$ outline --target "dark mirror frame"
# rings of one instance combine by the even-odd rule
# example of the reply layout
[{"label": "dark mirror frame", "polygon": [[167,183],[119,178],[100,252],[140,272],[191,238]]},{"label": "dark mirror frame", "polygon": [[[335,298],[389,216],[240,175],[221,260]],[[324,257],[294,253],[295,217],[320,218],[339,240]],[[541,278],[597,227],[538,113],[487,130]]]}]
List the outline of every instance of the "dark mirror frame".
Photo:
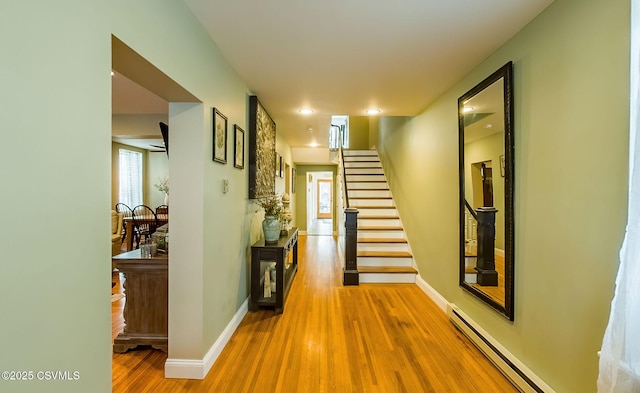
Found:
[{"label": "dark mirror frame", "polygon": [[[459,135],[459,180],[460,202],[460,262],[459,285],[469,292],[488,304],[512,321],[514,320],[514,190],[514,143],[513,114],[514,109],[513,98],[513,62],[509,62],[458,99]],[[463,109],[465,103],[501,78],[504,78],[504,119],[505,123],[504,142],[505,168],[504,184],[505,230],[505,302],[504,306],[494,300],[485,293],[465,281],[465,226],[464,218],[466,206],[465,196],[464,147],[464,116]]]}]

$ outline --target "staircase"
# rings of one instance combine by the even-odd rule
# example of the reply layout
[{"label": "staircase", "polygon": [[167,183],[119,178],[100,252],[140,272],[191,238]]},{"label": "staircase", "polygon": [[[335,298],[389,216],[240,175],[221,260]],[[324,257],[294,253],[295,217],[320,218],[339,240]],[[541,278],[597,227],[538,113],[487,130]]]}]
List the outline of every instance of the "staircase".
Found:
[{"label": "staircase", "polygon": [[376,150],[343,150],[343,160],[345,171],[345,180],[349,203],[349,207],[358,209],[358,230],[357,263],[360,283],[414,283],[417,272],[413,265],[413,257],[395,205],[392,197]]}]

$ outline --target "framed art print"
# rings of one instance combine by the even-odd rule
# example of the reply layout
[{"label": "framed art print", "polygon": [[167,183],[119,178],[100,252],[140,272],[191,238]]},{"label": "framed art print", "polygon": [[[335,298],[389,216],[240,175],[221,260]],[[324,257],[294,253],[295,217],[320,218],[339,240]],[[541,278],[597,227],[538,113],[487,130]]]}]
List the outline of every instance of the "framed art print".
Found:
[{"label": "framed art print", "polygon": [[236,123],[234,126],[234,167],[241,169],[245,168],[244,167],[244,130],[240,128]]},{"label": "framed art print", "polygon": [[280,156],[279,159],[280,160],[279,165],[279,177],[284,178],[284,172],[285,168],[284,157],[282,156]]},{"label": "framed art print", "polygon": [[296,192],[296,184],[297,170],[296,168],[292,168],[291,171],[292,171],[291,180],[291,192],[292,194]]},{"label": "framed art print", "polygon": [[227,118],[217,109],[213,107],[213,160],[226,165],[227,159]]},{"label": "framed art print", "polygon": [[275,143],[276,141],[276,125],[260,102],[257,96],[250,96],[249,107],[249,129],[248,144],[247,148],[249,176],[249,199],[253,199],[268,195],[275,193],[276,159]]}]

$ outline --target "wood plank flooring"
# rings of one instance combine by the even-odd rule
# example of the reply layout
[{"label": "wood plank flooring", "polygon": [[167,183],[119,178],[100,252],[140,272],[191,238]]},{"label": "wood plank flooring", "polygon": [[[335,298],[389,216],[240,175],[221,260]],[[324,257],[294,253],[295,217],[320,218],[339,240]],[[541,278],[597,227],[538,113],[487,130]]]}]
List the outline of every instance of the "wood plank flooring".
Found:
[{"label": "wood plank flooring", "polygon": [[[113,355],[113,392],[220,392],[224,393],[247,392],[310,392],[465,392],[518,392],[469,341],[451,325],[446,316],[415,284],[367,284],[356,287],[344,287],[341,283],[341,275],[335,239],[328,236],[299,236],[299,270],[292,287],[282,315],[275,315],[271,309],[248,313],[204,380],[163,379],[166,354],[154,349],[140,349]],[[114,338],[121,327],[121,301],[113,303]]]}]

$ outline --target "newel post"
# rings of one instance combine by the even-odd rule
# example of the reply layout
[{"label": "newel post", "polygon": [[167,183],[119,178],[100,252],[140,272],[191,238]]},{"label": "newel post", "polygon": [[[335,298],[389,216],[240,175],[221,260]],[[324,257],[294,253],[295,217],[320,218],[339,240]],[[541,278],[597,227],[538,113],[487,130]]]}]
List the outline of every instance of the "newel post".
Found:
[{"label": "newel post", "polygon": [[359,277],[357,265],[357,221],[358,209],[352,208],[346,208],[345,211],[345,259],[346,261],[343,273],[343,285],[359,285]]},{"label": "newel post", "polygon": [[498,286],[498,274],[495,268],[495,221],[498,210],[493,207],[483,207],[476,210],[478,223],[477,236],[478,245],[476,271],[477,269],[477,283],[484,286]]}]

